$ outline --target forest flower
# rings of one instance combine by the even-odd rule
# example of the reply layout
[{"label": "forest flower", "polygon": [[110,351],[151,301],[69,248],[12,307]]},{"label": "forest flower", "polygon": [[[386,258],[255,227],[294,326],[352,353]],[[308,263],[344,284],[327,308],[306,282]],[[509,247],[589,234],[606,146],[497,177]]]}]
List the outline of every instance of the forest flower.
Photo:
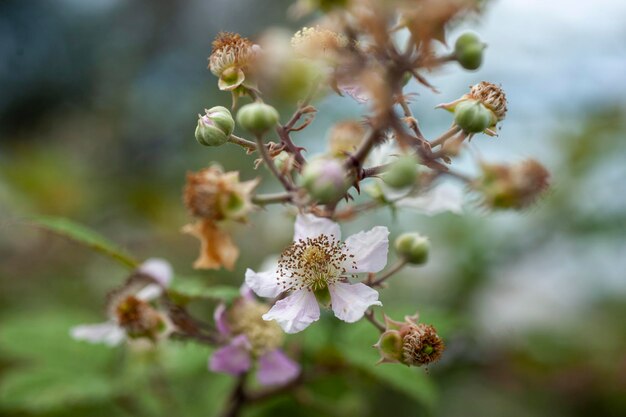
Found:
[{"label": "forest flower", "polygon": [[299,214],[296,219],[293,243],[282,252],[275,268],[269,271],[255,272],[250,269],[246,270],[246,284],[260,297],[275,297],[284,292],[286,297],[277,301],[271,309],[262,317],[266,320],[274,320],[288,333],[295,333],[301,331],[320,318],[320,310],[318,300],[323,303],[330,301],[331,308],[337,318],[350,323],[358,321],[370,306],[382,305],[378,298],[378,292],[363,283],[351,284],[347,278],[357,273],[374,273],[383,269],[387,261],[389,231],[386,227],[377,226],[366,232],[361,232],[351,236],[342,243],[339,225],[327,219],[317,217],[311,214]]},{"label": "forest flower", "polygon": [[282,385],[298,377],[300,373],[300,366],[292,360],[279,348],[283,341],[283,334],[280,328],[276,323],[263,320],[262,316],[270,308],[265,304],[256,301],[250,289],[245,284],[242,288],[242,295],[228,308],[222,303],[215,310],[214,317],[217,329],[225,344],[213,353],[209,361],[209,369],[214,372],[220,372],[236,375],[248,372],[256,361],[258,365],[257,378],[261,385]]},{"label": "forest flower", "polygon": [[172,278],[172,269],[169,263],[161,259],[153,258],[144,262],[128,279],[122,287],[114,291],[109,295],[108,310],[109,320],[103,323],[74,326],[70,331],[71,338],[92,343],[101,343],[111,346],[118,345],[128,338],[147,338],[155,341],[166,336],[172,327],[167,317],[155,308],[151,302],[157,299],[169,285]]}]

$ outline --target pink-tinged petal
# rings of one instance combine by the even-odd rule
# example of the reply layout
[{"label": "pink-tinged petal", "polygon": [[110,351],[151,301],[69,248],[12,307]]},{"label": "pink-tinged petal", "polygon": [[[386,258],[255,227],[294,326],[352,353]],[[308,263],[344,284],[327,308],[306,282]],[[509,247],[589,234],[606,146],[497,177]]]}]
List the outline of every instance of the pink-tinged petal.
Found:
[{"label": "pink-tinged petal", "polygon": [[341,232],[338,224],[326,218],[318,217],[312,214],[298,214],[295,222],[294,233],[294,241],[305,240],[308,238],[314,238],[321,235],[332,236],[339,241],[341,238]]},{"label": "pink-tinged petal", "polygon": [[259,296],[262,297],[273,298],[277,296],[282,292],[282,288],[278,284],[277,274],[275,269],[263,272],[256,272],[248,268],[245,274],[245,284]]},{"label": "pink-tinged petal", "polygon": [[227,319],[227,308],[224,303],[220,303],[216,308],[214,312],[214,319],[216,327],[218,331],[221,335],[228,335],[230,332],[230,330]]},{"label": "pink-tinged petal", "polygon": [[364,284],[360,283],[353,284],[337,282],[329,286],[329,290],[331,298],[332,309],[336,317],[346,322],[350,323],[355,322],[361,319],[368,308],[375,305],[380,306],[383,304],[377,299],[379,295],[377,291]]},{"label": "pink-tinged petal", "polygon": [[221,372],[236,375],[242,374],[250,369],[252,362],[250,351],[251,347],[246,335],[241,335],[232,339],[228,345],[222,347],[214,352],[209,361],[209,369],[214,372]]},{"label": "pink-tinged petal", "polygon": [[242,298],[248,301],[255,301],[254,291],[244,282],[241,286],[239,291]]},{"label": "pink-tinged petal", "polygon": [[362,272],[378,272],[384,268],[387,262],[387,258],[389,242],[388,240],[389,232],[387,228],[383,226],[377,226],[366,232],[360,232],[349,237],[345,240],[346,249],[350,256],[344,265],[348,271],[353,273]]},{"label": "pink-tinged petal", "polygon": [[143,274],[148,275],[164,287],[168,287],[172,279],[173,273],[172,267],[166,260],[158,258],[150,258],[144,262],[139,266],[138,271]]},{"label": "pink-tinged petal", "polygon": [[125,331],[112,321],[102,323],[87,325],[82,325],[76,326],[70,329],[70,334],[73,339],[81,341],[86,341],[92,343],[102,343],[111,346],[116,346],[126,339],[126,335]]},{"label": "pink-tinged petal", "polygon": [[286,355],[282,350],[277,349],[266,353],[259,358],[258,363],[258,367],[257,378],[260,384],[265,385],[283,385],[297,378],[300,373],[300,366]]},{"label": "pink-tinged petal", "polygon": [[366,103],[370,100],[370,96],[368,95],[367,91],[360,86],[356,85],[350,85],[346,84],[339,87],[339,89],[342,93],[347,95],[356,101],[357,103],[362,104]]},{"label": "pink-tinged petal", "polygon": [[287,297],[276,302],[274,306],[265,314],[262,316],[265,321],[275,320],[282,328],[287,333],[296,333],[302,331],[312,323],[318,320],[320,316],[320,309],[314,294],[305,289],[295,291]]},{"label": "pink-tinged petal", "polygon": [[416,197],[408,197],[400,200],[395,204],[399,207],[411,208],[430,216],[445,212],[451,212],[457,214],[462,214],[463,210],[464,196],[462,188],[448,183],[444,183]]}]

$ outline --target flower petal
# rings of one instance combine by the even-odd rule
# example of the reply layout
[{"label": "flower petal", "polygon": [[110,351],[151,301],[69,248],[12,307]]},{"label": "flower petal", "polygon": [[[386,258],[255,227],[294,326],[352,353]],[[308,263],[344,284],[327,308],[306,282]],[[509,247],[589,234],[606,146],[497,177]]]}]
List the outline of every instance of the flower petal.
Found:
[{"label": "flower petal", "polygon": [[112,321],[102,323],[87,325],[79,325],[72,328],[71,327],[70,334],[73,339],[81,341],[86,341],[92,343],[102,343],[111,346],[119,345],[126,337],[125,331]]},{"label": "flower petal", "polygon": [[168,287],[171,281],[173,273],[171,265],[166,260],[158,258],[150,258],[144,262],[139,266],[138,271],[143,274],[148,275],[164,287]]},{"label": "flower petal", "polygon": [[303,330],[313,322],[318,320],[320,316],[320,309],[314,294],[305,289],[295,291],[287,297],[276,302],[274,306],[267,313],[262,316],[266,321],[274,320],[281,326],[286,333],[296,333]]},{"label": "flower petal", "polygon": [[258,370],[257,377],[260,384],[265,385],[283,385],[297,378],[300,373],[300,366],[286,355],[282,350],[276,349],[266,353],[259,358],[258,365]]},{"label": "flower petal", "polygon": [[163,286],[156,284],[149,284],[143,288],[136,293],[136,298],[143,301],[149,301],[154,300],[159,297],[160,297],[163,292]]},{"label": "flower petal", "polygon": [[349,272],[378,272],[383,269],[387,262],[388,247],[389,243],[388,238],[389,232],[386,226],[377,226],[366,232],[360,232],[349,237],[345,240],[346,249],[352,257],[348,258],[344,265]]},{"label": "flower petal", "polygon": [[276,297],[282,292],[282,288],[278,285],[276,269],[263,272],[256,272],[248,268],[245,274],[245,284],[253,290],[258,296],[270,298]]},{"label": "flower petal", "polygon": [[313,238],[322,235],[332,236],[339,240],[341,239],[341,232],[338,224],[326,218],[318,217],[312,214],[298,214],[295,222],[294,233],[294,241],[299,241],[300,239]]},{"label": "flower petal", "polygon": [[227,319],[227,308],[224,303],[220,303],[216,308],[213,315],[216,327],[218,331],[221,335],[229,335],[230,330]]},{"label": "flower petal", "polygon": [[399,207],[413,208],[425,214],[430,216],[448,211],[457,214],[462,214],[464,197],[463,190],[459,187],[448,183],[444,183],[416,197],[408,197],[400,200],[395,204]]},{"label": "flower petal", "polygon": [[222,347],[214,352],[209,361],[209,369],[214,372],[221,372],[236,375],[241,374],[249,370],[252,364],[250,353],[250,343],[245,335],[241,335],[232,339],[228,345]]},{"label": "flower petal", "polygon": [[371,306],[376,305],[381,306],[382,304],[378,299],[378,292],[366,285],[361,283],[352,284],[338,282],[329,286],[329,290],[331,298],[332,309],[336,317],[349,323],[355,322],[361,319],[367,309]]}]

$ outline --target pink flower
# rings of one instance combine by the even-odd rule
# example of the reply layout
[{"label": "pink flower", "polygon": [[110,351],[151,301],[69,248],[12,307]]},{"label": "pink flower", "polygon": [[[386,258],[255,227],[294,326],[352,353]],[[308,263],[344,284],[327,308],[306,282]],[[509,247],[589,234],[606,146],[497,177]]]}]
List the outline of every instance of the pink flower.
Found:
[{"label": "pink flower", "polygon": [[246,285],[242,289],[242,297],[236,300],[228,310],[224,304],[220,304],[216,309],[214,315],[216,326],[226,344],[214,352],[209,361],[209,369],[214,372],[221,372],[233,375],[238,375],[248,372],[256,361],[258,365],[257,378],[261,385],[283,385],[297,378],[300,373],[300,366],[292,360],[278,347],[282,344],[282,333],[276,324],[263,321],[261,317],[268,307],[256,301]]},{"label": "pink flower", "polygon": [[295,225],[294,242],[281,254],[277,266],[272,270],[258,273],[248,269],[246,273],[246,284],[258,295],[264,297],[276,297],[282,293],[287,293],[286,297],[277,301],[268,313],[262,315],[265,320],[275,320],[287,334],[301,331],[319,319],[320,313],[318,298],[323,301],[329,296],[332,309],[337,318],[350,323],[358,321],[369,307],[375,305],[382,305],[378,298],[378,292],[362,283],[351,284],[348,278],[358,273],[374,273],[383,269],[387,261],[389,231],[386,227],[378,226],[366,232],[361,232],[351,236],[342,243],[339,225],[327,219],[317,217],[311,214],[304,214],[297,217]]}]

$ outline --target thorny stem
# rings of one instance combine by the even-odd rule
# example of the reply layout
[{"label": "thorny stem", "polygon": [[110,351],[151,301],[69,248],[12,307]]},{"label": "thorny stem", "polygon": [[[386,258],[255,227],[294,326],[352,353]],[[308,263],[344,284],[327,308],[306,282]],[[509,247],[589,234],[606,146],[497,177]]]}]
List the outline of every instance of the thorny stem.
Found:
[{"label": "thorny stem", "polygon": [[270,157],[264,144],[261,135],[256,136],[257,149],[261,156],[265,164],[272,173],[281,183],[286,190],[291,191],[293,188],[292,184],[278,171],[271,157]]},{"label": "thorny stem", "polygon": [[398,101],[403,110],[404,116],[408,119],[407,122],[408,123],[418,139],[425,140],[425,138],[420,129],[417,120],[414,116],[405,98],[401,97]]},{"label": "thorny stem", "polygon": [[377,279],[370,283],[366,284],[373,287],[379,286],[392,276],[403,268],[407,263],[407,259],[400,259],[391,267],[383,274]]},{"label": "thorny stem", "polygon": [[378,329],[380,333],[382,333],[386,330],[386,326],[381,323],[375,318],[374,312],[371,308],[370,310],[366,311],[364,317],[370,322]]},{"label": "thorny stem", "polygon": [[377,129],[371,129],[368,133],[363,141],[357,150],[348,158],[347,158],[345,163],[347,169],[355,168],[359,168],[362,164],[373,147],[376,141],[380,135],[380,131]]},{"label": "thorny stem", "polygon": [[301,168],[305,163],[307,163],[301,152],[301,149],[294,144],[289,135],[289,130],[284,126],[277,126],[276,131],[282,143],[289,152],[294,155],[295,160]]}]

